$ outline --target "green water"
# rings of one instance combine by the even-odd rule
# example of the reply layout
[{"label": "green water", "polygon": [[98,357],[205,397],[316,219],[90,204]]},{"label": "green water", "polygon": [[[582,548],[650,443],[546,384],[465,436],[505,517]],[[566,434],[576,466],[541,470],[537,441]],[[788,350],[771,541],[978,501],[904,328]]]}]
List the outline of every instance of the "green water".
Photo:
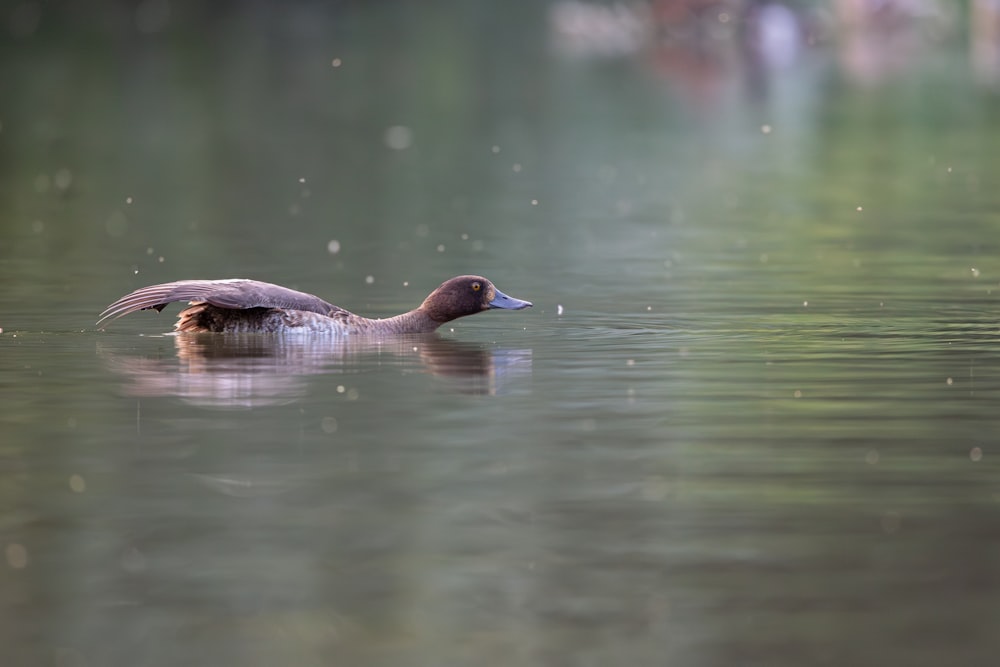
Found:
[{"label": "green water", "polygon": [[[1000,384],[997,295],[1000,285],[1000,97],[973,77],[961,46],[937,45],[872,85],[846,75],[833,43],[807,52],[759,89],[736,67],[693,92],[649,56],[574,58],[551,47],[544,7],[466,4],[421,8],[389,4],[232,11],[171,6],[170,29],[146,36],[132,29],[131,10],[45,13],[35,34],[0,42],[0,630],[5,665],[883,665],[992,664],[997,653]],[[433,336],[375,342],[167,335],[177,310],[136,313],[97,332],[93,324],[107,303],[141,285],[184,278],[249,277],[306,290],[363,315],[384,316],[410,309],[446,277],[477,272],[536,307],[457,320]]]}]

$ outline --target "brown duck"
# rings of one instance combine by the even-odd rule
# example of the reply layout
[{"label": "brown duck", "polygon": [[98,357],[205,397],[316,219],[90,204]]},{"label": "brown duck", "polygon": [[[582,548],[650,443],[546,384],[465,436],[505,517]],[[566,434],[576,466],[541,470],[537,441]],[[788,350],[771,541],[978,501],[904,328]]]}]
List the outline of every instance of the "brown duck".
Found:
[{"label": "brown duck", "polygon": [[531,302],[513,298],[501,292],[487,278],[466,274],[445,281],[427,297],[419,307],[406,313],[384,319],[373,319],[359,316],[312,295],[264,282],[246,279],[186,280],[143,287],[115,301],[99,316],[98,327],[126,314],[147,309],[163,310],[167,304],[177,301],[188,301],[190,305],[180,312],[174,328],[180,332],[267,333],[305,333],[347,335],[369,335],[427,333],[454,319],[492,309],[518,310],[532,306]]}]

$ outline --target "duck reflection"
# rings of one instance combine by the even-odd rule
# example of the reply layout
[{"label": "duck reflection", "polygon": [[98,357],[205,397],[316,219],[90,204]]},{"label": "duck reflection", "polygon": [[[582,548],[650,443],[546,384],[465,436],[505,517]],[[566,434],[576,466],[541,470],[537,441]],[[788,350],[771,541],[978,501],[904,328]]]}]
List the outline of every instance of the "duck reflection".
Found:
[{"label": "duck reflection", "polygon": [[329,338],[274,336],[255,334],[221,336],[212,334],[178,333],[152,339],[161,342],[172,339],[176,358],[165,356],[162,349],[146,354],[127,353],[107,345],[99,345],[98,352],[112,370],[126,378],[125,391],[130,396],[175,396],[193,404],[214,407],[245,408],[292,403],[308,394],[307,376],[361,371],[386,366],[427,373],[446,380],[454,391],[492,395],[526,390],[532,367],[532,351],[528,349],[489,349],[480,345],[445,339],[435,334],[393,337],[381,340],[345,339],[333,341]]}]

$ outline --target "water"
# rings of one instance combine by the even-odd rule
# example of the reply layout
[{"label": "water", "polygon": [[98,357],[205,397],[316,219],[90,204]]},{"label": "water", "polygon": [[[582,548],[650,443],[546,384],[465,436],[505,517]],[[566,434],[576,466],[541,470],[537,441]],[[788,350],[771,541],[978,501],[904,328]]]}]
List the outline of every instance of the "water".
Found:
[{"label": "water", "polygon": [[[324,664],[653,665],[989,664],[995,653],[1000,354],[997,350],[997,97],[973,78],[960,51],[943,45],[872,86],[849,77],[832,46],[808,52],[751,95],[740,71],[702,72],[693,91],[666,58],[579,58],[548,48],[547,15],[529,5],[514,12],[480,7],[412,13],[360,7],[323,12],[304,6],[266,21],[252,13],[193,17],[176,7],[177,32],[145,36],[115,66],[86,48],[87,21],[67,40],[46,32],[6,43],[0,71],[22,94],[0,111],[0,190],[0,450],[4,473],[0,485],[0,639],[12,665]],[[444,278],[478,272],[536,307],[457,320],[436,334],[376,342],[166,335],[176,311],[136,313],[98,332],[92,324],[103,307],[133,287],[184,277],[254,277],[306,290],[361,314],[383,317],[411,308]],[[180,50],[167,39],[203,24],[217,30],[219,48]],[[263,53],[255,30],[285,48]],[[133,34],[107,18],[110,34]]]}]

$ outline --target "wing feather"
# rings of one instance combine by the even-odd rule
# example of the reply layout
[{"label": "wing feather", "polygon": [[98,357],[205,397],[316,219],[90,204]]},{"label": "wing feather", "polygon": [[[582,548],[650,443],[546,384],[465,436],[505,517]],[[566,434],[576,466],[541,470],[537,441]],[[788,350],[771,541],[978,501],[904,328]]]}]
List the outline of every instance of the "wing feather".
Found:
[{"label": "wing feather", "polygon": [[328,316],[348,312],[313,295],[264,282],[242,279],[221,280],[186,280],[143,287],[124,296],[108,306],[100,315],[98,326],[133,312],[148,309],[162,310],[168,304],[177,301],[204,302],[220,308],[235,309],[245,309],[258,307],[291,309],[313,312]]}]

